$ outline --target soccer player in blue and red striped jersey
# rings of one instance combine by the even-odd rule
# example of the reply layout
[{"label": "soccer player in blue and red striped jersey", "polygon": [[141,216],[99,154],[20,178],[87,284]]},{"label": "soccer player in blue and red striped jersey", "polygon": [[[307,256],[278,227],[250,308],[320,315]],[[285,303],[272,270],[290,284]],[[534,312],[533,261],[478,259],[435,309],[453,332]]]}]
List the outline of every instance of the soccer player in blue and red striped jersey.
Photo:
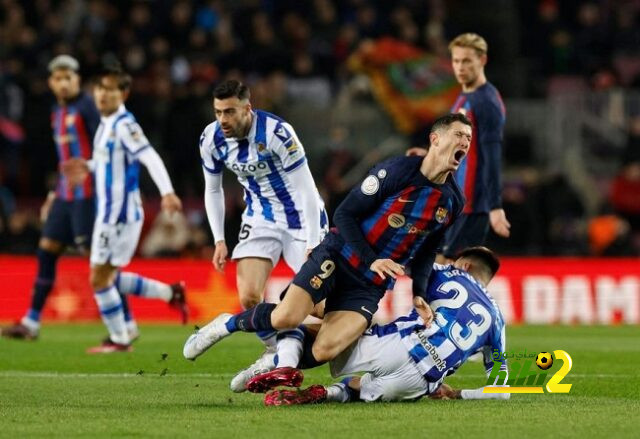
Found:
[{"label": "soccer player in blue and red striped jersey", "polygon": [[488,47],[486,41],[479,35],[472,33],[465,33],[455,38],[449,45],[454,73],[457,80],[462,85],[462,92],[452,107],[451,112],[465,114],[473,124],[473,134],[469,153],[456,172],[455,177],[465,196],[466,202],[462,215],[451,228],[447,231],[443,245],[443,254],[445,258],[439,262],[451,262],[459,251],[467,247],[484,244],[490,226],[497,235],[508,238],[510,225],[501,204],[501,161],[503,130],[506,116],[505,107],[499,92],[487,79],[484,70],[487,60]]},{"label": "soccer player in blue and red striped jersey", "polygon": [[[499,261],[491,251],[483,246],[463,250],[453,265],[434,265],[426,297],[436,316],[432,324],[427,325],[415,310],[386,325],[373,325],[351,346],[330,362],[330,370],[333,377],[349,376],[341,382],[327,387],[315,385],[301,391],[279,390],[266,394],[265,405],[307,404],[320,402],[389,401],[413,401],[425,395],[437,399],[509,399],[509,393],[483,393],[484,388],[455,390],[442,383],[445,378],[452,374],[476,352],[482,353],[486,374],[490,377],[496,361],[500,363],[500,376],[494,380],[494,385],[504,385],[508,378],[507,362],[502,354],[505,350],[506,336],[504,319],[497,304],[485,288],[499,268]],[[248,382],[248,390],[261,393],[280,384],[273,379],[265,387],[257,385],[265,380],[259,375]],[[296,361],[298,358],[288,358],[287,352],[279,348],[280,361]],[[284,335],[279,344],[285,343],[294,331],[286,331],[289,335]],[[313,333],[307,332],[304,337],[309,337]]]},{"label": "soccer player in blue and red striped jersey", "polygon": [[[447,231],[444,238],[442,252],[437,261],[443,264],[452,262],[460,251],[465,248],[484,244],[490,228],[500,237],[508,237],[510,233],[510,225],[501,206],[501,157],[503,130],[506,115],[505,107],[499,92],[487,79],[484,70],[487,60],[488,45],[482,37],[474,33],[466,33],[458,36],[449,45],[453,69],[456,79],[462,87],[462,91],[451,109],[451,113],[461,113],[467,116],[474,126],[471,144],[468,154],[455,173],[455,177],[465,196],[466,202],[463,212],[459,218]],[[407,155],[425,155],[425,148],[415,147],[408,150]]]},{"label": "soccer player in blue and red striped jersey", "polygon": [[[408,266],[413,280],[414,306],[429,319],[426,300],[426,286],[436,252],[445,230],[458,216],[464,205],[463,197],[451,174],[457,169],[468,150],[472,136],[471,122],[462,114],[450,114],[436,121],[429,136],[430,146],[426,157],[403,157],[390,159],[373,168],[359,186],[353,189],[336,211],[334,219],[339,231],[332,231],[313,251],[288,288],[282,302],[278,305],[263,303],[234,316],[223,314],[188,339],[183,352],[186,358],[194,359],[218,341],[235,331],[254,332],[264,330],[296,328],[325,298],[324,319],[316,341],[303,360],[307,366],[331,360],[360,336],[370,323],[379,301],[388,289],[393,289],[396,276],[403,275]],[[285,372],[295,374],[295,370]]]},{"label": "soccer player in blue and red striped jersey", "polygon": [[[82,255],[88,255],[95,214],[94,182],[91,176],[80,185],[73,187],[61,171],[57,181],[56,190],[50,192],[41,210],[41,216],[44,222],[42,233],[37,252],[38,270],[33,289],[30,307],[19,322],[0,331],[2,337],[32,340],[38,337],[40,328],[40,316],[55,281],[57,260],[68,246],[75,247]],[[60,55],[51,60],[48,66],[49,73],[48,84],[56,100],[51,111],[51,126],[60,165],[71,159],[90,159],[92,154],[92,142],[100,120],[100,116],[92,98],[81,90],[78,60],[68,55]],[[122,297],[128,328],[132,338],[136,338],[138,333],[136,322],[132,319],[125,296]],[[121,288],[126,291],[136,291],[135,283],[127,282],[130,277],[126,272],[117,278],[125,285]]]},{"label": "soccer player in blue and red striped jersey", "polygon": [[[88,254],[95,210],[93,184],[91,180],[86,181],[82,186],[72,187],[61,173],[54,191],[50,192],[41,210],[41,217],[45,219],[37,253],[38,271],[34,284],[30,308],[20,322],[12,326],[2,329],[2,336],[23,339],[35,339],[39,333],[41,312],[55,281],[57,260],[67,246],[75,246],[81,253]],[[48,84],[56,100],[51,112],[51,124],[58,157],[60,163],[73,157],[90,158],[92,149],[91,144],[94,134],[99,122],[99,115],[91,98],[80,90],[79,62],[69,55],[59,55],[48,64],[49,75]]]}]

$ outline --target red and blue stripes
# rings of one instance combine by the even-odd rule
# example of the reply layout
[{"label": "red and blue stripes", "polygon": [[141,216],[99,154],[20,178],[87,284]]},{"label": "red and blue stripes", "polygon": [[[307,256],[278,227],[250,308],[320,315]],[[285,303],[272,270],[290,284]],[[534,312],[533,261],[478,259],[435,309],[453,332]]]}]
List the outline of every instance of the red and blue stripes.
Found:
[{"label": "red and blue stripes", "polygon": [[[54,110],[51,115],[52,126],[59,159],[60,162],[77,157],[89,160],[91,157],[91,137],[87,127],[85,119],[76,105],[71,104],[67,106],[57,106]],[[89,198],[94,195],[93,188],[93,176],[89,176],[82,185],[72,187],[64,176],[60,175],[57,187],[57,196],[66,201]]]},{"label": "red and blue stripes", "polygon": [[[442,195],[440,191],[431,189],[426,196],[422,196],[416,199],[413,211],[411,217],[417,219],[413,225],[418,231],[427,230],[429,223],[433,220],[434,214]],[[426,236],[415,233],[411,233],[409,229],[403,236],[399,233],[395,236],[391,246],[388,246],[393,249],[389,255],[384,254],[383,257],[387,257],[393,260],[399,260],[406,259],[407,254],[412,255],[418,247],[417,242],[422,243]]]},{"label": "red and blue stripes", "polygon": [[[405,265],[415,253],[425,239],[427,234],[440,228],[444,224],[434,220],[436,210],[441,203],[442,191],[430,186],[417,187],[411,185],[393,196],[386,199],[375,213],[361,223],[361,228],[366,240],[381,259],[391,259]],[[345,244],[341,250],[341,254],[348,263],[376,285],[384,284],[388,288],[392,288],[394,283],[393,278],[384,280],[368,268],[350,245]],[[389,218],[395,214],[401,218],[396,226],[391,226]],[[452,207],[450,201],[445,208],[450,211]]]},{"label": "red and blue stripes", "polygon": [[452,113],[456,113],[463,109],[466,116],[472,123],[472,137],[468,153],[456,172],[456,180],[462,190],[465,197],[466,201],[463,211],[465,214],[473,212],[474,204],[474,196],[476,189],[476,180],[478,161],[478,138],[477,119],[470,102],[465,96],[461,95],[452,109]]}]

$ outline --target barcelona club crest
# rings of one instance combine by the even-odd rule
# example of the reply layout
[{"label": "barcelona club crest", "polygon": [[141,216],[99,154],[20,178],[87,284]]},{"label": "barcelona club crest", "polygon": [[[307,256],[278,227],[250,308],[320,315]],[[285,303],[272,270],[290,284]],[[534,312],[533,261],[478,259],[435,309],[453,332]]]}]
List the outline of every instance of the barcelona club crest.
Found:
[{"label": "barcelona club crest", "polygon": [[313,276],[315,277],[311,278],[310,283],[311,287],[317,290],[318,289],[322,286],[323,281],[317,276]]},{"label": "barcelona club crest", "polygon": [[438,207],[436,210],[435,214],[435,218],[438,223],[443,223],[446,219],[448,212],[447,208],[442,207]]}]

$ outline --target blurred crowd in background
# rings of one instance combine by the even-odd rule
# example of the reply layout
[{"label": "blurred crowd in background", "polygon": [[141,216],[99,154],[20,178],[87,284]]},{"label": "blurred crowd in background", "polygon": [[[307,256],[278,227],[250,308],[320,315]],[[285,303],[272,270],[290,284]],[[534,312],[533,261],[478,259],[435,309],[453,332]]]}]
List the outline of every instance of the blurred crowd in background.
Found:
[{"label": "blurred crowd in background", "polygon": [[[167,164],[178,194],[185,198],[185,215],[169,218],[158,214],[157,194],[147,178],[145,185],[147,217],[141,255],[208,257],[211,251],[211,238],[202,201],[203,186],[197,140],[204,127],[213,120],[210,91],[217,81],[232,77],[244,80],[251,88],[253,106],[275,113],[291,121],[307,150],[315,179],[331,213],[353,182],[345,177],[367,154],[367,149],[352,147],[372,127],[342,123],[353,113],[382,112],[361,77],[349,69],[349,57],[364,40],[390,36],[446,58],[448,41],[462,32],[475,31],[489,42],[488,76],[505,98],[509,126],[510,100],[547,100],[559,93],[603,93],[640,88],[640,1],[523,0],[397,0],[204,0],[200,1],[0,0],[0,252],[31,253],[36,249],[40,224],[38,209],[56,178],[56,160],[49,120],[52,98],[47,87],[46,63],[56,54],[70,53],[79,59],[85,85],[103,61],[118,58],[135,79],[128,105]],[[565,173],[545,171],[543,163],[536,163],[528,140],[508,130],[504,147],[504,206],[513,228],[510,240],[492,239],[489,244],[505,255],[640,255],[640,109],[631,106],[624,117],[625,147],[605,153],[617,166],[598,187],[601,193],[595,209]],[[234,244],[243,207],[241,191],[229,172],[225,181],[228,242]],[[414,135],[402,137],[406,147],[419,143],[425,126]],[[402,154],[405,147],[397,147],[391,153]]]}]

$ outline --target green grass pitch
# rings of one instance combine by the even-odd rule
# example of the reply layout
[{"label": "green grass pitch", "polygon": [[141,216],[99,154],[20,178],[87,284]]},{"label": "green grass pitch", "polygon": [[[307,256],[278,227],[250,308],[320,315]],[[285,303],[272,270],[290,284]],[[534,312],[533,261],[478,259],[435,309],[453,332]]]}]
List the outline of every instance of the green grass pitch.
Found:
[{"label": "green grass pitch", "polygon": [[[263,407],[261,395],[231,393],[228,383],[236,371],[253,361],[261,351],[259,342],[253,336],[242,334],[226,339],[195,362],[184,361],[181,354],[182,344],[192,329],[178,326],[141,326],[142,334],[133,353],[90,356],[83,351],[104,336],[104,329],[98,324],[86,325],[45,325],[40,340],[31,343],[0,339],[0,437],[200,437],[217,438],[240,437],[256,438],[329,437],[439,438],[444,437],[597,437],[602,438],[637,437],[640,419],[640,327],[509,327],[507,333],[507,346],[510,351],[551,351],[562,348],[572,356],[573,368],[563,382],[573,384],[570,394],[515,395],[508,401],[433,401],[424,399],[416,403],[325,405],[294,407]],[[485,382],[482,367],[479,363],[468,363],[446,382],[456,387],[479,387]],[[333,382],[326,367],[306,372],[305,385]],[[559,360],[549,371],[554,372],[561,366]]]}]

